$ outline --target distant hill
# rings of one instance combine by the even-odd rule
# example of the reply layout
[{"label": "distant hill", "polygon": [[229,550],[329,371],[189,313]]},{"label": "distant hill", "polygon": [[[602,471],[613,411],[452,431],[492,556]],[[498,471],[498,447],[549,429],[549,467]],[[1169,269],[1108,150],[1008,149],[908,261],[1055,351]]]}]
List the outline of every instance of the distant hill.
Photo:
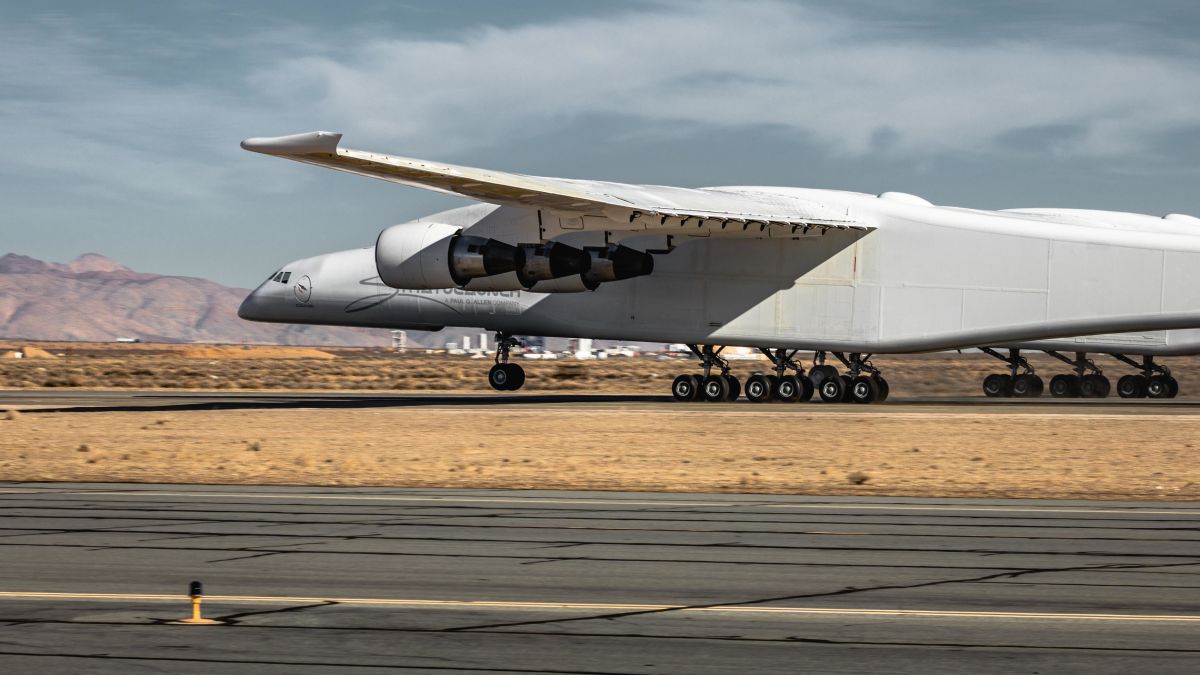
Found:
[{"label": "distant hill", "polygon": [[[14,253],[0,257],[0,337],[40,340],[112,341],[121,338],[137,338],[143,341],[375,346],[391,344],[387,330],[255,323],[239,319],[235,312],[249,290],[231,288],[200,278],[169,276],[135,272],[116,261],[97,254],[86,254],[68,263],[50,263]],[[421,336],[410,334],[410,342],[418,342]],[[440,336],[428,342],[441,344]]]}]

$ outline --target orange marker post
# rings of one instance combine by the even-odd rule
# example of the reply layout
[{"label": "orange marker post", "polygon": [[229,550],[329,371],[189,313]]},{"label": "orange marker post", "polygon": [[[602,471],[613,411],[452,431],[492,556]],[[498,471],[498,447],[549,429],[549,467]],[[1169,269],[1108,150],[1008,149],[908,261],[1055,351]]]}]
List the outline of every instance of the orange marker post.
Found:
[{"label": "orange marker post", "polygon": [[203,618],[201,614],[201,604],[203,593],[203,587],[201,581],[192,581],[189,586],[189,596],[191,597],[192,609],[192,614],[190,618],[180,620],[174,623],[194,625],[216,625],[223,622]]}]

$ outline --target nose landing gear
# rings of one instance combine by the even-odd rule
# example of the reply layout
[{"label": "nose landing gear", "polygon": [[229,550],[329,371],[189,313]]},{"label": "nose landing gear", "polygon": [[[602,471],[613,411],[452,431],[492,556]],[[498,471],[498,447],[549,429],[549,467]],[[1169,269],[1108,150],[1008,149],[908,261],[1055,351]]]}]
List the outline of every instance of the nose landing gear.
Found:
[{"label": "nose landing gear", "polygon": [[525,381],[525,374],[523,369],[520,365],[509,362],[511,348],[521,344],[515,337],[502,332],[497,332],[495,338],[496,346],[495,365],[489,370],[488,381],[492,388],[498,391],[514,391],[520,389]]}]

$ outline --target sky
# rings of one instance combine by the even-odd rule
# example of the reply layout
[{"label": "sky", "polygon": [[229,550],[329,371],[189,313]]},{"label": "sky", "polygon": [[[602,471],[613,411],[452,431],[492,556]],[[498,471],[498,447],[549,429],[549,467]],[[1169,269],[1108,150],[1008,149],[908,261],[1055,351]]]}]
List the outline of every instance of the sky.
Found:
[{"label": "sky", "polygon": [[249,288],[290,259],[372,244],[381,228],[469,201],[244,152],[240,139],[321,130],[344,132],[343,146],[531,174],[685,186],[778,185],[915,193],[935,203],[979,208],[1066,207],[1200,214],[1200,2],[1182,1],[1028,0],[654,1],[512,0],[217,2],[0,0],[0,251],[64,262],[88,251],[108,255],[139,271],[198,276]]}]

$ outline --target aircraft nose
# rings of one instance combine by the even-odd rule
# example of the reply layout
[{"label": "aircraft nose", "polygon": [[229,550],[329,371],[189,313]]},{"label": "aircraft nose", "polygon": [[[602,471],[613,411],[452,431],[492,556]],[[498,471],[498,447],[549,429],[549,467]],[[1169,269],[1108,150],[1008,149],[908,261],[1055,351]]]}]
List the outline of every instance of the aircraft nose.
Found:
[{"label": "aircraft nose", "polygon": [[239,318],[252,321],[263,321],[269,319],[267,308],[267,300],[260,288],[253,291],[243,300],[238,309],[237,314]]}]

